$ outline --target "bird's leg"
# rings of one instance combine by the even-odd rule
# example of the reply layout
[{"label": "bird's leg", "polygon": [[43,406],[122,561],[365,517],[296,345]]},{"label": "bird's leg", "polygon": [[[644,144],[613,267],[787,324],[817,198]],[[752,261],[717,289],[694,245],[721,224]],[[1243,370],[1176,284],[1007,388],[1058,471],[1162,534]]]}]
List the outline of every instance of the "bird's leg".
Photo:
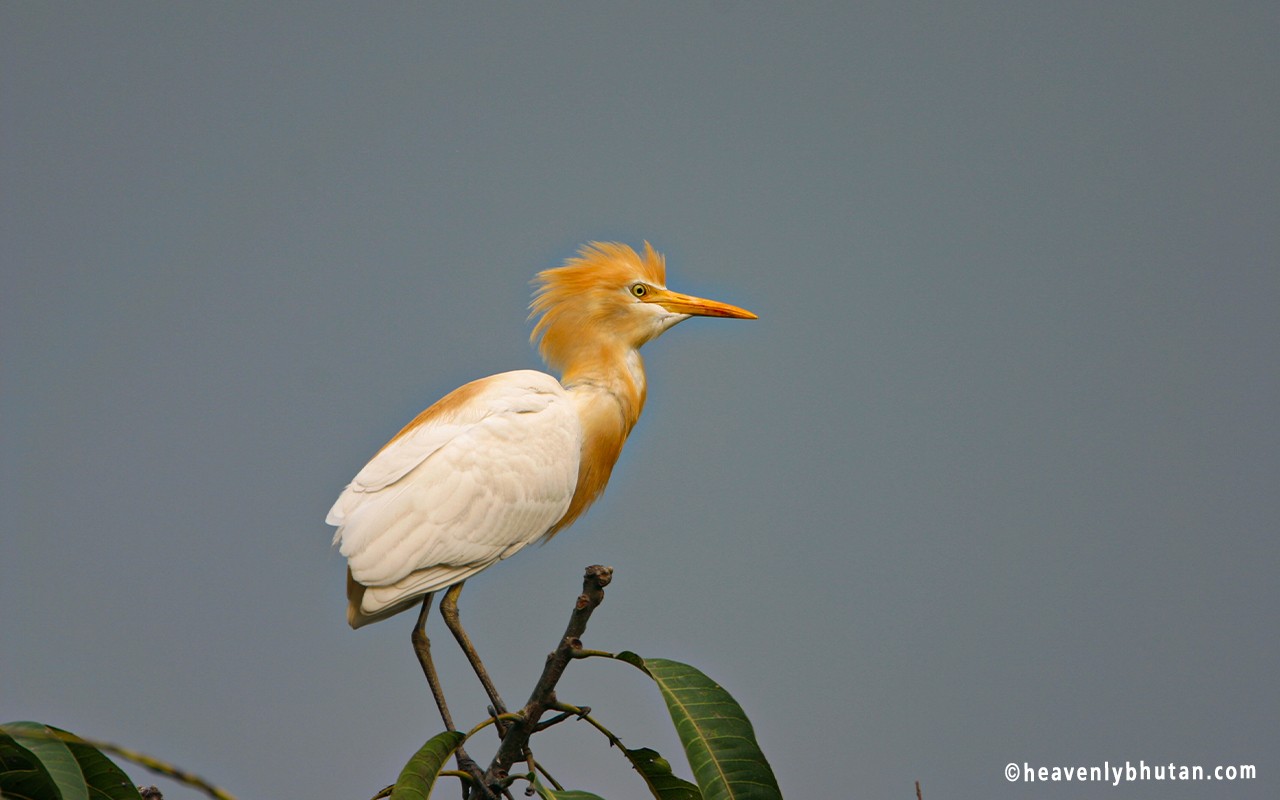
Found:
[{"label": "bird's leg", "polygon": [[[412,644],[428,683],[446,729],[450,731],[456,730],[430,653],[430,644],[425,632],[425,625],[434,593],[426,593],[420,612],[411,635]],[[483,772],[476,763],[467,754],[460,746],[455,752],[459,769],[474,775],[478,783],[482,782]],[[463,799],[468,800],[468,786],[464,783],[463,788]]]},{"label": "bird's leg", "polygon": [[[506,708],[467,634],[461,625],[457,605],[457,599],[465,582],[460,582],[448,588],[440,603],[440,611],[445,623],[466,655],[492,703],[495,716],[500,716],[507,713]],[[507,723],[499,718],[495,723],[500,737],[506,737]]]},{"label": "bird's leg", "polygon": [[430,643],[425,632],[425,625],[434,593],[428,593],[424,596],[422,606],[411,636],[412,644],[446,728],[451,731],[456,729],[449,711],[430,652]]}]

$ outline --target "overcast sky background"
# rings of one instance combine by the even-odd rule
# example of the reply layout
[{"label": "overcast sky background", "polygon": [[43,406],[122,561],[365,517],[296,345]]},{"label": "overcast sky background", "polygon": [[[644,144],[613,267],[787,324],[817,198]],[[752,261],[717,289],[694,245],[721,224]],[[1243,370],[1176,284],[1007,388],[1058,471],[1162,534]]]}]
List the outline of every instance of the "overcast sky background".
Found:
[{"label": "overcast sky background", "polygon": [[[721,681],[745,707],[788,797],[910,798],[919,779],[926,798],[1261,798],[1280,792],[1280,591],[1280,6],[1274,3],[868,3],[10,4],[0,5],[0,503],[0,720],[35,719],[142,750],[201,774],[243,798],[370,798],[440,725],[409,643],[408,615],[353,633],[344,622],[343,569],[322,518],[342,486],[402,423],[459,383],[506,369],[537,367],[526,318],[530,278],[590,240],[650,241],[668,256],[669,285],[753,309],[757,322],[690,320],[646,348],[651,399],[603,501],[572,529],[469,582],[461,612],[509,702],[524,700],[565,623],[586,564],[612,564],[617,577],[588,631],[587,646],[685,660]],[[634,746],[653,746],[690,774],[654,687],[625,664],[575,662],[559,688]],[[1126,762],[1258,766],[1254,783],[1032,786],[1004,781],[1007,762],[1085,767]],[[583,722],[536,737],[536,753],[562,782],[612,798],[642,797],[643,784]],[[484,715],[479,688],[435,619],[443,678],[461,725]],[[169,800],[198,795],[160,780]]]}]

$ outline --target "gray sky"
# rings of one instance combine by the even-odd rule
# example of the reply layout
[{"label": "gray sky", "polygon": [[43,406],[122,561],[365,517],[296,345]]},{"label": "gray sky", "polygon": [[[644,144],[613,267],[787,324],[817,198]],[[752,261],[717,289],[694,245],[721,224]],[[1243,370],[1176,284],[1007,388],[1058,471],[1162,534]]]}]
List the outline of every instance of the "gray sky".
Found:
[{"label": "gray sky", "polygon": [[[0,502],[0,720],[33,718],[170,759],[248,798],[369,798],[440,725],[409,645],[407,616],[352,633],[344,624],[343,565],[321,520],[336,494],[371,454],[420,409],[468,379],[539,363],[527,340],[528,280],[590,239],[652,242],[667,255],[670,286],[752,308],[758,322],[689,321],[646,349],[651,399],[603,501],[572,529],[467,583],[462,614],[509,701],[523,700],[565,623],[585,564],[612,564],[617,578],[588,633],[588,646],[689,661],[719,680],[745,705],[787,796],[909,798],[918,779],[927,798],[1248,798],[1277,796],[1280,524],[1279,13],[1274,3],[711,4],[5,4],[0,7]],[[654,688],[623,664],[573,663],[560,689],[635,746],[654,746],[689,774]],[[1005,782],[1005,764],[1091,766],[1128,762],[1257,766],[1258,781],[1228,784],[1031,785]],[[563,782],[615,799],[644,792],[623,759],[583,723],[538,736],[536,753]],[[483,698],[454,647],[437,636],[444,680],[461,725],[483,715]],[[172,800],[196,795],[162,782]]]}]

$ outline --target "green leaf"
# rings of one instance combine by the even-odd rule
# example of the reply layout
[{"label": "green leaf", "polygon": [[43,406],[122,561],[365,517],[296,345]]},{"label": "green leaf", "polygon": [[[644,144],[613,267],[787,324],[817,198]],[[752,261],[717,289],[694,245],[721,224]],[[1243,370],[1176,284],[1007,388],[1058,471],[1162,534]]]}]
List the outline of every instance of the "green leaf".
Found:
[{"label": "green leaf", "polygon": [[538,795],[545,800],[604,800],[599,796],[589,792],[577,790],[556,790],[546,786],[535,776],[533,783],[534,788]]},{"label": "green leaf", "polygon": [[140,800],[140,796],[131,779],[114,762],[95,747],[62,729],[33,722],[15,722],[0,725],[0,793],[6,798],[24,797],[60,800]]},{"label": "green leaf", "polygon": [[755,738],[753,729],[745,713],[728,692],[695,668],[678,662],[662,659],[646,659],[630,652],[622,652],[615,657],[643,670],[657,683],[682,743],[704,800],[781,800],[781,794],[774,775]]},{"label": "green leaf", "polygon": [[655,751],[649,748],[624,749],[624,753],[634,767],[645,780],[654,796],[658,800],[704,800],[697,786],[674,775],[669,762]]},{"label": "green leaf", "polygon": [[26,800],[34,798],[59,800],[60,796],[55,783],[44,766],[35,755],[15,742],[12,736],[6,733],[4,727],[0,725],[0,797]]},{"label": "green leaf", "polygon": [[391,795],[391,800],[426,800],[430,793],[435,780],[447,761],[466,738],[465,734],[457,731],[447,731],[436,735],[426,742],[406,764],[399,775]]},{"label": "green leaf", "polygon": [[63,736],[68,748],[76,759],[87,785],[94,800],[141,800],[139,791],[127,774],[108,757],[96,748],[82,741],[74,735],[49,725],[50,729]]},{"label": "green leaf", "polygon": [[58,738],[56,733],[44,725],[35,722],[21,721],[4,724],[0,729],[19,747],[27,751],[43,768],[49,777],[58,800],[89,800],[89,789],[78,763],[68,746]]}]

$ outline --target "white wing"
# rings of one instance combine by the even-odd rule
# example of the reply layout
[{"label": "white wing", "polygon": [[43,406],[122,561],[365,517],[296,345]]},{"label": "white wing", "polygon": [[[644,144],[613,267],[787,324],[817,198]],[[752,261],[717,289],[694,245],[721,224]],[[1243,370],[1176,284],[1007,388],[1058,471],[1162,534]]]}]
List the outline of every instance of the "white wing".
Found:
[{"label": "white wing", "polygon": [[332,508],[326,521],[339,527],[334,540],[348,561],[351,575],[349,620],[355,628],[400,611],[420,595],[455,584],[542,537],[567,511],[577,480],[582,434],[575,408],[561,385],[551,376],[535,371],[513,371],[463,385],[425,411],[389,443],[357,475]]}]

